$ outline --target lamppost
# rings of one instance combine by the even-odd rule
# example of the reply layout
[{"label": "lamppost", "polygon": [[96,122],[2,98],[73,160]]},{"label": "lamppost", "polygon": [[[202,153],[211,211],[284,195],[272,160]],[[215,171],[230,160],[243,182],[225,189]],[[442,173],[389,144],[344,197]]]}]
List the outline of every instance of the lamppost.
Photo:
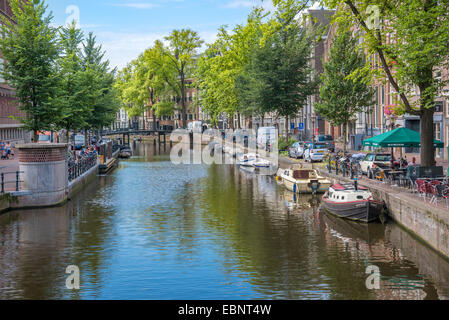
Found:
[{"label": "lamppost", "polygon": [[315,143],[315,139],[316,123],[316,114],[313,114],[311,117],[311,118],[313,125],[312,139],[312,143]]}]

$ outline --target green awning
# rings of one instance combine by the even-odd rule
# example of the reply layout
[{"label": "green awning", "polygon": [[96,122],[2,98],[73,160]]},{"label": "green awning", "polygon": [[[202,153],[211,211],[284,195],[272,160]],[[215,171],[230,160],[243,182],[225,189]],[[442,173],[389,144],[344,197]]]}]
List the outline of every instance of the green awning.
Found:
[{"label": "green awning", "polygon": [[[364,146],[379,147],[421,147],[421,140],[420,133],[410,129],[406,128],[398,128],[393,130],[377,136],[364,140],[363,143]],[[444,148],[444,143],[438,140],[434,140],[434,148]]]}]

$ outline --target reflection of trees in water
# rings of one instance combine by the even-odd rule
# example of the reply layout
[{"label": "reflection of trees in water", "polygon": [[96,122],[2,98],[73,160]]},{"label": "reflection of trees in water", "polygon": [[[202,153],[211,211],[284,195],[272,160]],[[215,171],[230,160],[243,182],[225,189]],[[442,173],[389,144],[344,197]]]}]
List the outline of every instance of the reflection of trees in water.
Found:
[{"label": "reflection of trees in water", "polygon": [[67,290],[65,286],[66,277],[65,270],[68,265],[78,265],[81,270],[81,285],[85,286],[90,283],[101,284],[101,270],[106,257],[103,248],[110,232],[110,226],[105,222],[110,214],[97,205],[89,207],[85,204],[86,199],[90,199],[98,188],[98,183],[92,183],[73,200],[61,207],[13,212],[6,214],[0,218],[0,232],[2,239],[0,246],[0,264],[1,268],[0,279],[0,298],[46,299],[79,298],[76,292]]},{"label": "reflection of trees in water", "polygon": [[283,207],[279,197],[279,190],[270,177],[259,177],[255,178],[239,171],[236,167],[225,167],[211,166],[202,194],[203,221],[207,226],[207,230],[216,234],[217,241],[224,242],[221,246],[227,262],[226,267],[231,272],[233,268],[244,274],[249,276],[249,281],[260,294],[267,297],[280,297],[292,299],[311,295],[310,279],[316,277],[315,267],[310,263],[316,253],[310,248],[314,245],[310,241],[314,232],[308,225],[313,224],[313,216],[310,212],[290,212]]},{"label": "reflection of trees in water", "polygon": [[[413,255],[405,254],[404,247],[391,239],[400,236],[410,237],[410,235],[401,230],[397,225],[391,223],[386,226],[379,224],[365,224],[348,221],[323,213],[321,217],[325,225],[324,233],[329,252],[335,252],[333,256],[323,256],[323,265],[328,274],[333,274],[341,279],[341,288],[336,288],[332,292],[339,293],[344,292],[345,288],[344,281],[351,281],[355,284],[352,290],[359,290],[362,298],[391,299],[436,299],[438,296],[428,272],[425,277],[419,267],[420,261],[413,259]],[[360,274],[359,279],[355,278],[357,274],[354,269],[354,277],[345,280],[346,270],[339,273],[340,264],[335,265],[335,260],[341,259],[350,260],[357,263],[363,272],[368,265],[374,265],[379,267],[381,275],[380,290],[373,290],[366,296],[367,291],[364,285],[367,275]],[[414,239],[408,238],[406,243],[416,243]],[[332,298],[342,298],[338,294]],[[421,249],[428,248],[417,248],[419,253]],[[360,263],[364,260],[364,265]]]}]

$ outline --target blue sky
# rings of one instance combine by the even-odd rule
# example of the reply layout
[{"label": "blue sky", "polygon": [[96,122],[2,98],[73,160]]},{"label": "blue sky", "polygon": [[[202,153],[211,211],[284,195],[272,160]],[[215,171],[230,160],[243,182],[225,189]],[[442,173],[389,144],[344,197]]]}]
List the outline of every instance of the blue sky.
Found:
[{"label": "blue sky", "polygon": [[64,25],[67,19],[79,9],[79,19],[81,28],[86,32],[93,31],[102,45],[112,66],[123,67],[157,39],[161,39],[169,34],[171,30],[188,27],[197,31],[204,40],[209,43],[214,41],[218,27],[225,24],[231,27],[239,23],[244,23],[248,14],[254,5],[262,5],[268,9],[272,9],[271,0],[221,0],[46,0],[49,10],[53,13],[55,25]]}]

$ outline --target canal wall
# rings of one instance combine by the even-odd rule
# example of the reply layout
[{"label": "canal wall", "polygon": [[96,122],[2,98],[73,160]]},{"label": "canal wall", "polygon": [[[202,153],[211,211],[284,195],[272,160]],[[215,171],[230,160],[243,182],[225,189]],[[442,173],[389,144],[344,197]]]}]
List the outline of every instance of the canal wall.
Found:
[{"label": "canal wall", "polygon": [[43,145],[31,144],[18,146],[19,150],[19,169],[22,173],[22,190],[6,193],[0,196],[0,213],[16,209],[29,209],[47,207],[52,207],[64,204],[94,179],[98,176],[100,162],[69,183],[68,179],[67,144],[47,144]]},{"label": "canal wall", "polygon": [[[412,194],[403,190],[402,188],[382,186],[378,183],[365,180],[359,180],[359,184],[370,189],[375,199],[385,201],[391,218],[401,226],[425,243],[446,259],[449,259],[449,211],[429,204],[416,194]],[[330,173],[325,169],[314,167],[320,174],[328,178],[335,183],[340,182],[353,183],[353,180]],[[283,169],[289,168],[291,164],[299,163],[285,157],[279,157],[279,166]]]},{"label": "canal wall", "polygon": [[[375,199],[385,201],[388,208],[389,216],[400,225],[413,234],[446,258],[449,259],[449,211],[433,206],[426,202],[416,194],[412,194],[405,192],[400,188],[392,188],[386,187],[364,180],[360,180],[359,184],[370,189]],[[318,172],[336,182],[340,182],[353,183],[351,179],[338,176],[322,169],[317,169]]]}]

